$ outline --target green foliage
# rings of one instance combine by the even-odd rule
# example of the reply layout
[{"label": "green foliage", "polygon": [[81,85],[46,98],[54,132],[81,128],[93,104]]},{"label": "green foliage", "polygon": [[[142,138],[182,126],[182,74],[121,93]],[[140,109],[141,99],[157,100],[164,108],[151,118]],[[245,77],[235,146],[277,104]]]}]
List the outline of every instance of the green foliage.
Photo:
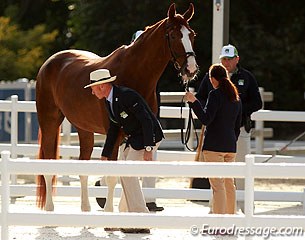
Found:
[{"label": "green foliage", "polygon": [[26,31],[23,31],[19,29],[18,25],[10,23],[10,18],[0,17],[0,80],[14,80],[23,77],[31,79],[35,78],[38,70],[49,53],[48,49],[53,42],[57,34],[56,30],[50,33],[45,33],[45,25],[38,25],[33,28]]}]

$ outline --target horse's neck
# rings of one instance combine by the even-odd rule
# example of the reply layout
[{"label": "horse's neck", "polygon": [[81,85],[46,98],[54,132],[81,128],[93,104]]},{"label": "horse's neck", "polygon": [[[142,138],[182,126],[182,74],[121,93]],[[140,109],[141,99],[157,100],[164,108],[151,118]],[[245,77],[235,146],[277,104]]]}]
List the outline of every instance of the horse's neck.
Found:
[{"label": "horse's neck", "polygon": [[[137,64],[134,70],[137,71],[137,76],[142,79],[139,79],[138,83],[142,82],[142,84],[153,86],[155,86],[160,78],[166,67],[170,59],[170,55],[165,35],[166,33],[165,27],[165,23],[161,21],[157,26],[157,24],[147,30],[143,33],[143,37],[136,42],[131,46],[130,46],[125,50],[129,52],[130,59],[127,61],[131,61]],[[144,82],[143,78],[146,79]]]},{"label": "horse's neck", "polygon": [[117,76],[116,84],[129,87],[137,91],[142,95],[154,112],[157,110],[156,91],[156,86],[170,59],[170,53],[165,35],[166,31],[165,20],[159,22],[145,31],[141,37],[132,44],[128,46],[123,46],[117,49],[99,63],[103,67],[109,68],[112,74]]},{"label": "horse's neck", "polygon": [[170,59],[170,54],[166,38],[166,31],[165,22],[161,22],[158,26],[151,27],[143,37],[142,42],[138,44],[140,49],[140,51],[143,57],[143,64],[146,64],[146,66],[154,66],[154,70],[162,74],[164,70]]}]

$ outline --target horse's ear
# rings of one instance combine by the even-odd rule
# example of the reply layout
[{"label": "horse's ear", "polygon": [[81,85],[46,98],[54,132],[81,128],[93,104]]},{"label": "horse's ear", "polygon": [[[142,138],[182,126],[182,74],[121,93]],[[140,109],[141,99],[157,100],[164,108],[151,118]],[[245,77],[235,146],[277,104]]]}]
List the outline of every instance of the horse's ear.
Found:
[{"label": "horse's ear", "polygon": [[194,6],[191,2],[190,5],[188,9],[183,15],[184,19],[187,21],[189,21],[192,17],[194,13]]},{"label": "horse's ear", "polygon": [[174,4],[170,4],[172,5],[170,6],[167,14],[169,19],[174,18],[175,14],[176,14],[176,10],[175,3],[172,3]]}]

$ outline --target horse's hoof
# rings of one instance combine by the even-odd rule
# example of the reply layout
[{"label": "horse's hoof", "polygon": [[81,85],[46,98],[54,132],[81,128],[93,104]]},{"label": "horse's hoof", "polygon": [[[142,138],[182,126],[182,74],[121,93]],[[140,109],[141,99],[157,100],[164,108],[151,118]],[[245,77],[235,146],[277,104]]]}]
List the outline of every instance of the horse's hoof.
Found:
[{"label": "horse's hoof", "polygon": [[91,211],[91,207],[89,206],[85,206],[87,207],[81,207],[82,212],[90,212]]},{"label": "horse's hoof", "polygon": [[[96,198],[97,204],[102,208],[104,208],[106,202],[106,198]],[[100,184],[100,180],[98,180],[97,182],[96,180],[95,186],[102,186]]]},{"label": "horse's hoof", "polygon": [[53,212],[54,210],[54,206],[50,206],[52,207],[45,207],[45,211],[49,212]]}]

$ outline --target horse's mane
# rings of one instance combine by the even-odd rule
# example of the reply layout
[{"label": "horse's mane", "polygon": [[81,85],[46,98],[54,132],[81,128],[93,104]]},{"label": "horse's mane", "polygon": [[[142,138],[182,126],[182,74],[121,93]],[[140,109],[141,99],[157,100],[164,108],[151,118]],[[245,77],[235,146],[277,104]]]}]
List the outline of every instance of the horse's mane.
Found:
[{"label": "horse's mane", "polygon": [[152,25],[148,26],[145,27],[144,31],[154,28],[158,27],[162,24],[168,19],[166,18],[164,19],[163,19]]}]

